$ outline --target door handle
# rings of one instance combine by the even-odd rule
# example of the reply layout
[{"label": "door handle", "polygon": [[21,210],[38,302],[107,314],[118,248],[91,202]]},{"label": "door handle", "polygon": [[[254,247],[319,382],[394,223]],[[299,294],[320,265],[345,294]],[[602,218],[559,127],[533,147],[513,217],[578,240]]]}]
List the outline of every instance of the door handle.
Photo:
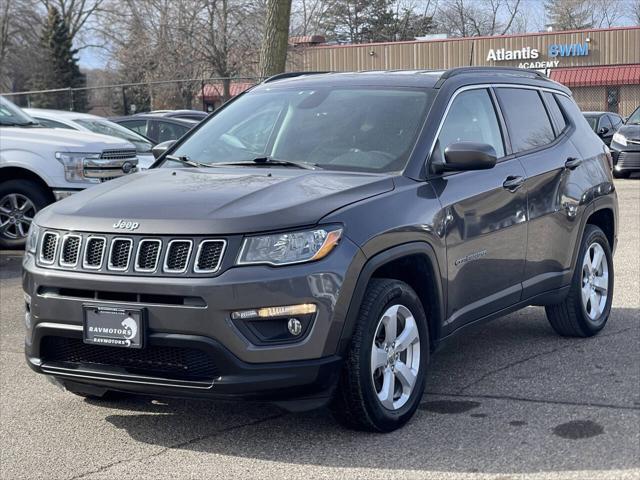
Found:
[{"label": "door handle", "polygon": [[504,188],[512,192],[514,192],[521,187],[524,183],[525,179],[521,176],[508,176],[503,183],[503,188]]},{"label": "door handle", "polygon": [[573,170],[582,164],[583,160],[579,158],[570,157],[566,160],[565,164],[565,168],[569,170]]}]

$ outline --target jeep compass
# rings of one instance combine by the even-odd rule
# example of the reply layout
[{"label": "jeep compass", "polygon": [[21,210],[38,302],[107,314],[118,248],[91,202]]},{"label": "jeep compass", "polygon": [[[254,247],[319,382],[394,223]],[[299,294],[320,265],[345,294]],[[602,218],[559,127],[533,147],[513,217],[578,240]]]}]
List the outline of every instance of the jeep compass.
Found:
[{"label": "jeep compass", "polygon": [[495,68],[461,68],[443,72],[421,71],[307,74],[287,74],[272,78],[235,98],[163,152],[153,168],[97,186],[44,209],[35,217],[27,242],[23,278],[26,306],[26,358],[32,369],[49,377],[72,393],[99,398],[117,392],[164,396],[265,401],[296,411],[328,405],[340,421],[349,427],[380,432],[395,430],[411,418],[421,401],[431,353],[449,337],[468,327],[530,305],[544,306],[551,326],[560,336],[595,336],[605,325],[610,313],[614,283],[612,255],[616,242],[617,208],[610,153],[582,116],[568,89],[533,71]]}]

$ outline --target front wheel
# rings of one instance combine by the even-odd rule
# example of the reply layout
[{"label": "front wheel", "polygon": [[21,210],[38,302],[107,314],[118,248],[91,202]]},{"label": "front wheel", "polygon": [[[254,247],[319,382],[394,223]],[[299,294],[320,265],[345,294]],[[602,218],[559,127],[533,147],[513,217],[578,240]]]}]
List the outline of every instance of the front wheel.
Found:
[{"label": "front wheel", "polygon": [[18,248],[24,246],[29,228],[36,213],[50,203],[49,197],[44,189],[34,181],[20,179],[7,181],[0,184],[0,248]]},{"label": "front wheel", "polygon": [[429,353],[429,339],[426,315],[418,297],[407,283],[389,279],[373,279],[367,288],[346,359],[337,393],[331,406],[335,417],[345,426],[361,430],[384,432],[392,431],[404,425],[415,413],[424,391]]},{"label": "front wheel", "polygon": [[546,307],[547,318],[555,331],[562,336],[589,337],[594,335],[604,328],[610,313],[612,301],[614,282],[613,262],[611,249],[607,238],[603,231],[596,226],[588,224],[585,229],[577,263],[569,293],[563,302]]}]

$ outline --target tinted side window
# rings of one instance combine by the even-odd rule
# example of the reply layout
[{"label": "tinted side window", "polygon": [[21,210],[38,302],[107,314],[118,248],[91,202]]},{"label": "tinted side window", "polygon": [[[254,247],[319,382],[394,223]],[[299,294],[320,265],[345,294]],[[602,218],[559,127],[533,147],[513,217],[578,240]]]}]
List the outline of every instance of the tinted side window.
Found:
[{"label": "tinted side window", "polygon": [[563,114],[558,105],[553,94],[547,91],[543,92],[543,96],[547,105],[549,112],[554,123],[558,134],[566,128],[567,124]]},{"label": "tinted side window", "polygon": [[68,129],[73,130],[73,128],[63,123],[48,119],[40,118],[36,118],[37,121],[43,126],[47,128],[55,128]]},{"label": "tinted side window", "polygon": [[483,89],[464,91],[456,97],[450,108],[438,138],[439,146],[443,159],[445,148],[452,143],[461,142],[475,142],[488,144],[494,147],[498,158],[505,156],[502,136],[492,100],[487,90]]},{"label": "tinted side window", "polygon": [[537,90],[512,88],[498,88],[496,92],[499,99],[509,132],[512,146],[515,153],[546,145],[552,142],[555,138],[551,123],[541,98]]},{"label": "tinted side window", "polygon": [[610,120],[608,116],[607,115],[603,115],[600,119],[599,125],[599,129],[603,127],[607,128],[610,130],[612,129],[612,125]]},{"label": "tinted side window", "polygon": [[574,101],[570,98],[563,95],[554,95],[565,115],[565,118],[576,127],[578,137],[584,135],[589,138],[594,135],[593,130]]},{"label": "tinted side window", "polygon": [[617,129],[623,122],[622,123],[622,118],[616,115],[608,114],[610,115],[608,115],[610,119],[614,129]]},{"label": "tinted side window", "polygon": [[126,121],[121,121],[120,124],[140,134],[145,135],[147,134],[147,120],[128,120]]}]

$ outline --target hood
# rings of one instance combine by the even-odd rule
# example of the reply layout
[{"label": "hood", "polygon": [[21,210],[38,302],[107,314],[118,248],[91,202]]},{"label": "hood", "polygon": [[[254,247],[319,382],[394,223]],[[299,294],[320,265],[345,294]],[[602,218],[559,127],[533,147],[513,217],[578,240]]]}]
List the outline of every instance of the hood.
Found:
[{"label": "hood", "polygon": [[51,228],[109,233],[115,231],[112,225],[121,219],[139,223],[138,234],[235,234],[294,228],[316,224],[324,216],[346,205],[392,190],[395,186],[391,177],[372,174],[282,169],[240,168],[178,169],[161,168],[149,170],[113,180],[74,195],[43,210],[38,216],[38,224]]},{"label": "hood", "polygon": [[88,132],[73,130],[45,128],[34,128],[4,127],[0,129],[0,138],[4,146],[13,143],[21,144],[27,142],[35,148],[39,146],[57,151],[91,153],[100,153],[106,149],[134,149],[135,147],[130,143],[114,137]]},{"label": "hood", "polygon": [[635,142],[640,142],[640,125],[623,125],[616,131],[624,136],[628,139],[632,140]]}]

